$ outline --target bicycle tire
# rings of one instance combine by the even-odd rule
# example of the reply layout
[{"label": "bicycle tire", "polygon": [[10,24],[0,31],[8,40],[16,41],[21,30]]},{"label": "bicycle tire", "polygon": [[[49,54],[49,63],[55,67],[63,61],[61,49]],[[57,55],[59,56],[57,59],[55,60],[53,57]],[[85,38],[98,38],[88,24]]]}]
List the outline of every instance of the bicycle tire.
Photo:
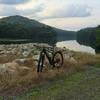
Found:
[{"label": "bicycle tire", "polygon": [[[57,67],[56,68],[60,68],[63,65],[63,55],[61,51],[58,51],[54,53],[52,61],[53,62],[53,68]],[[61,58],[59,62],[59,59],[56,59],[56,62],[55,59],[57,55],[60,55],[60,58]],[[60,65],[57,66],[56,64],[58,64],[60,62]],[[58,61],[57,60],[58,60]],[[61,61],[61,62],[60,61]]]}]

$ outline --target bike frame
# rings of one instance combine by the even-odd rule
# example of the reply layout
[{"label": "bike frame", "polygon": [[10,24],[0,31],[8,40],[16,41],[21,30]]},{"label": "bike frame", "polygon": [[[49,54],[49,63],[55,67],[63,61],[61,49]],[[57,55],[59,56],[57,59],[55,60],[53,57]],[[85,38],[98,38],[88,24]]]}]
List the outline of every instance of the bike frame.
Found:
[{"label": "bike frame", "polygon": [[[53,64],[52,60],[53,60],[51,56],[50,58],[50,56],[44,47],[41,53],[44,55],[45,57],[45,54],[47,58],[51,66]],[[53,51],[54,53],[54,50]],[[43,54],[43,53],[44,53],[44,54]]]}]

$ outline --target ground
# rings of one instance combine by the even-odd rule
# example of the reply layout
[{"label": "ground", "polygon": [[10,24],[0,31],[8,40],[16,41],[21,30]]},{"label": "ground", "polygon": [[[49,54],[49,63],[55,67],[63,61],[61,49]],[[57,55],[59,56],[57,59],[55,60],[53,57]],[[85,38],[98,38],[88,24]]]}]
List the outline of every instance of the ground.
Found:
[{"label": "ground", "polygon": [[66,73],[65,73],[62,75],[57,77],[57,79],[48,81],[49,82],[46,82],[39,86],[35,87],[28,92],[23,95],[18,97],[17,99],[22,100],[22,99],[25,100],[100,100],[100,70],[99,68],[89,67],[86,71],[82,72],[76,72],[70,75],[66,75]]},{"label": "ground", "polygon": [[[83,53],[70,51],[70,52],[67,51],[64,56],[64,62],[63,66],[59,69],[54,68],[56,69],[45,68],[42,73],[37,73],[36,71],[36,67],[31,58],[27,58],[27,63],[24,64],[24,67],[21,65],[21,70],[18,65],[14,64],[15,63],[15,59],[13,62],[13,66],[16,66],[13,68],[17,68],[17,71],[14,71],[17,73],[13,73],[13,76],[9,75],[9,73],[4,74],[5,76],[0,75],[0,100],[100,100],[100,54],[94,55]],[[30,69],[25,69],[23,70],[22,68],[26,68],[26,67]],[[70,58],[66,55],[70,55],[71,56]],[[12,68],[11,63],[9,67]],[[33,64],[32,66],[30,65]]]}]

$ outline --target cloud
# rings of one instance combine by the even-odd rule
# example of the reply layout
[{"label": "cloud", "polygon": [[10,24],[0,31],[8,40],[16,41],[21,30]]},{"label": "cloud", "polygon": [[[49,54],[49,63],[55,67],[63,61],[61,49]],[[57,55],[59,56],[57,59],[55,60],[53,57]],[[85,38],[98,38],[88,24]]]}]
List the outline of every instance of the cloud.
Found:
[{"label": "cloud", "polygon": [[[48,19],[59,18],[77,17],[86,17],[91,16],[91,8],[88,6],[84,4],[82,4],[74,3],[76,4],[65,2],[65,0],[62,0],[62,2],[59,0],[54,0],[56,1],[52,0],[50,1],[46,0],[8,0],[10,1],[6,0],[0,0],[0,2],[7,4],[21,4],[19,5],[11,5],[13,6],[7,5],[2,5],[4,6],[2,10],[1,5],[0,8],[2,11],[0,13],[1,16],[5,16],[3,15],[7,16],[11,15],[18,14],[25,16],[28,16],[35,19],[40,20]],[[24,2],[28,2],[28,3],[26,3]],[[57,6],[54,5],[58,4],[57,5]],[[31,1],[29,2],[27,1]],[[26,4],[23,4],[24,3]]]},{"label": "cloud", "polygon": [[62,12],[63,16],[68,17],[87,17],[91,15],[91,8],[86,5],[70,5],[66,11]]},{"label": "cloud", "polygon": [[67,30],[71,30],[75,31],[79,30],[83,28],[90,27],[94,27],[98,25],[100,25],[100,17],[95,17],[89,16],[91,17],[85,17],[87,18],[82,17],[78,18],[72,18],[74,17],[70,18],[55,18],[57,19],[53,18],[55,19],[50,19],[42,20],[41,22],[48,25],[56,27],[62,29]]},{"label": "cloud", "polygon": [[42,4],[38,4],[40,5],[37,5],[32,8],[24,10],[22,9],[23,10],[19,10],[20,14],[24,16],[30,16],[35,18],[38,19],[39,15],[38,17],[38,13],[42,12],[44,9],[43,5]]},{"label": "cloud", "polygon": [[10,5],[6,6],[2,6],[4,5],[0,6],[0,16],[7,16],[18,15],[19,13],[19,11],[13,6],[8,6]]},{"label": "cloud", "polygon": [[45,9],[44,11],[40,13],[41,19],[46,19],[55,18],[59,18],[74,17],[86,17],[91,16],[91,8],[86,5],[82,5],[76,4],[73,5],[73,4],[69,5],[65,5],[62,7],[63,6],[59,7],[54,7]]},{"label": "cloud", "polygon": [[31,0],[0,0],[0,4],[9,4],[7,5],[12,4],[20,4],[25,3]]},{"label": "cloud", "polygon": [[39,17],[36,15],[44,9],[44,8],[42,4],[39,4],[34,6],[31,8],[27,9],[23,10],[25,9],[20,9],[16,8],[16,6],[5,5],[1,5],[0,8],[0,16],[6,16],[19,15],[30,17],[29,16],[36,18]]}]

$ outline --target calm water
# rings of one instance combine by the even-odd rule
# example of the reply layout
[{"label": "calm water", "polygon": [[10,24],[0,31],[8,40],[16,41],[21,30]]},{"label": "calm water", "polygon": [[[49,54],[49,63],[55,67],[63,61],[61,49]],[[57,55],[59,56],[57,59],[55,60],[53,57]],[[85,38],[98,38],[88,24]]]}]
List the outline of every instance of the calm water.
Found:
[{"label": "calm water", "polygon": [[71,40],[69,41],[65,41],[59,42],[56,44],[58,48],[59,47],[65,47],[70,50],[84,52],[94,54],[95,54],[95,50],[92,48],[88,46],[82,45],[81,45],[75,40]]}]

